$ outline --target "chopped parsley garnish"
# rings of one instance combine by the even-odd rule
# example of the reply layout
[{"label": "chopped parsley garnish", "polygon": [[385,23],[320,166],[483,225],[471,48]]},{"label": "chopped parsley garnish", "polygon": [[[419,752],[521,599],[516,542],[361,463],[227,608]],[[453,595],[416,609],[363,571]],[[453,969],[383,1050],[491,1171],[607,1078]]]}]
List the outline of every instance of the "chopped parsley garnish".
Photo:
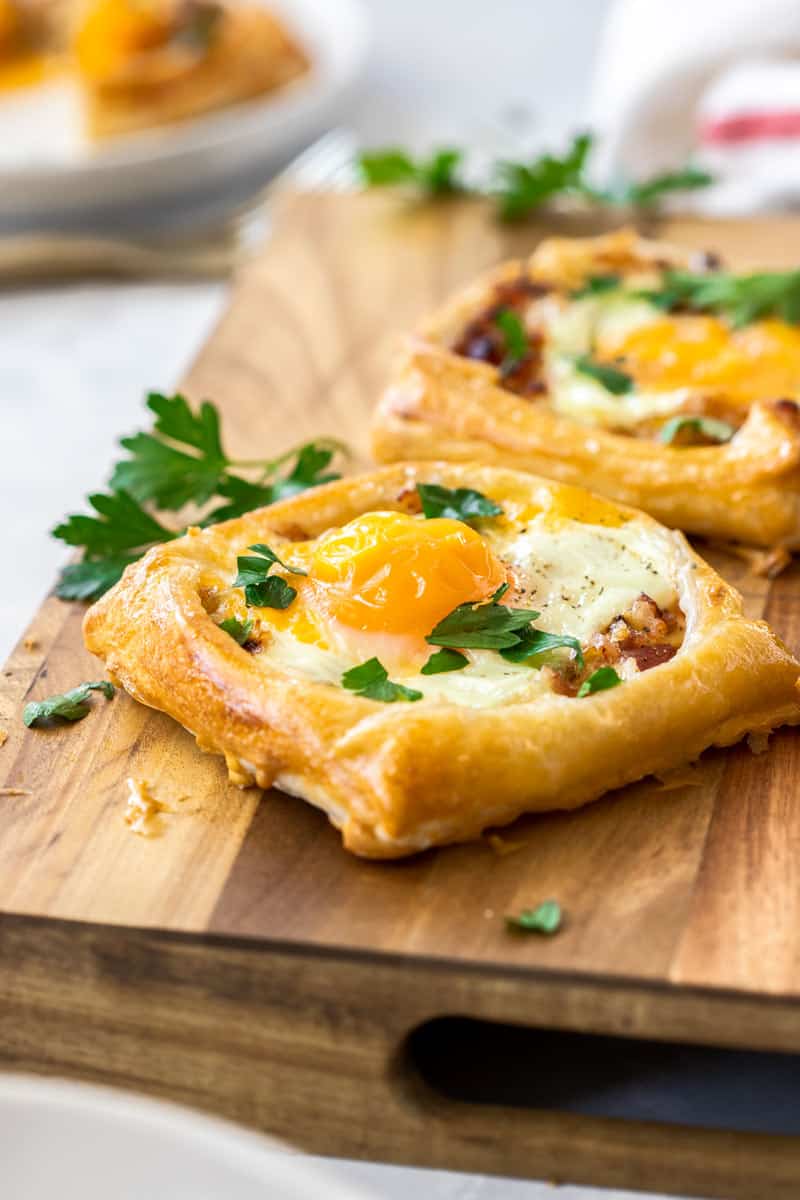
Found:
[{"label": "chopped parsley garnish", "polygon": [[589,276],[580,287],[571,293],[573,299],[577,299],[607,293],[618,289],[621,283],[621,275],[609,273]]},{"label": "chopped parsley garnish", "polygon": [[719,443],[724,443],[730,440],[736,432],[735,428],[726,422],[715,418],[689,415],[679,415],[666,422],[659,432],[659,440],[667,444],[673,444],[681,433],[698,434],[707,439]]},{"label": "chopped parsley garnish", "polygon": [[292,588],[282,577],[269,575],[272,566],[276,564],[292,574],[304,576],[308,573],[284,563],[270,547],[264,544],[256,544],[249,547],[259,557],[249,556],[241,556],[237,558],[238,573],[233,583],[233,587],[244,587],[246,604],[252,607],[269,607],[279,609],[286,609],[297,595],[296,589]]},{"label": "chopped parsley garnish", "polygon": [[581,685],[577,693],[577,698],[582,698],[600,691],[608,690],[621,684],[622,680],[615,670],[609,666],[604,666],[595,670]]},{"label": "chopped parsley garnish", "polygon": [[[110,492],[91,495],[88,500],[98,515],[72,515],[54,529],[52,534],[71,545],[83,548],[83,561],[63,568],[55,594],[66,600],[95,600],[118,580],[125,568],[154,545],[179,537],[182,530],[167,529],[144,506],[152,504],[171,511],[187,505],[204,506],[215,496],[224,502],[194,521],[204,526],[242,514],[339,476],[326,470],[340,444],[326,439],[310,443],[271,460],[231,460],[223,450],[218,410],[207,401],[195,412],[182,396],[167,397],[153,393],[146,403],[155,416],[153,431],[123,439],[122,445],[131,455],[114,467]],[[256,472],[253,481],[233,471]]]},{"label": "chopped parsley garnish", "polygon": [[592,134],[583,133],[576,136],[563,155],[543,154],[529,161],[499,160],[492,165],[488,187],[468,189],[460,170],[465,160],[464,152],[453,148],[440,149],[427,158],[416,159],[400,148],[391,148],[360,154],[356,162],[366,186],[402,186],[416,188],[425,196],[445,196],[468,190],[486,193],[493,199],[498,217],[505,221],[520,220],[558,197],[574,197],[589,205],[616,207],[625,206],[647,207],[657,204],[665,194],[707,187],[714,180],[705,172],[689,166],[674,172],[660,173],[648,179],[634,183],[624,182],[612,187],[599,188],[589,181],[588,164],[594,141]]},{"label": "chopped parsley garnish", "polygon": [[518,915],[506,916],[507,927],[514,932],[529,933],[551,936],[557,933],[561,927],[563,920],[563,914],[560,904],[554,900],[546,900],[535,908],[522,910]]},{"label": "chopped parsley garnish", "polygon": [[115,686],[109,681],[86,682],[63,694],[54,695],[42,701],[28,702],[23,711],[23,722],[28,727],[47,724],[55,720],[75,722],[84,718],[90,710],[89,699],[91,692],[99,691],[109,700],[115,695]]},{"label": "chopped parsley garnish", "polygon": [[467,657],[457,650],[449,648],[444,648],[432,654],[421,670],[421,674],[425,676],[461,670],[470,664]]},{"label": "chopped parsley garnish", "polygon": [[565,647],[571,649],[574,653],[575,660],[579,667],[583,668],[584,662],[580,640],[572,636],[553,634],[530,627],[522,632],[516,645],[500,650],[502,657],[511,662],[526,662],[539,655],[554,649]]},{"label": "chopped parsley garnish", "polygon": [[363,697],[387,703],[399,701],[416,701],[422,699],[424,693],[389,681],[387,669],[374,657],[362,664],[349,670],[342,675],[341,682],[343,687],[354,692]]},{"label": "chopped parsley garnish", "polygon": [[481,518],[496,516],[503,512],[502,507],[492,500],[476,490],[465,488],[450,489],[441,485],[425,483],[417,483],[417,489],[425,518],[445,517],[468,522]]},{"label": "chopped parsley garnish", "polygon": [[589,377],[599,384],[607,391],[615,395],[621,395],[629,393],[633,388],[634,384],[631,376],[609,365],[597,362],[589,355],[580,355],[574,361],[575,369],[580,373]]},{"label": "chopped parsley garnish", "polygon": [[664,310],[687,309],[697,312],[709,312],[726,317],[734,327],[740,327],[760,319],[775,317],[789,324],[800,324],[800,270],[784,272],[762,272],[745,275],[737,275],[721,272],[693,274],[688,271],[665,271],[659,288],[641,293],[644,298]]},{"label": "chopped parsley garnish", "polygon": [[521,318],[513,309],[505,308],[499,311],[494,318],[494,322],[501,332],[504,338],[505,352],[500,368],[501,374],[511,374],[526,357],[529,352],[529,345],[527,331]]},{"label": "chopped parsley garnish", "polygon": [[402,149],[392,148],[362,153],[358,156],[357,164],[364,182],[367,186],[386,186],[409,185],[418,187],[423,193],[434,196],[452,195],[466,189],[458,174],[463,158],[463,152],[457,149],[444,147],[434,151],[429,157],[415,159]]},{"label": "chopped parsley garnish", "polygon": [[517,645],[522,641],[522,632],[540,615],[537,611],[506,607],[498,602],[507,589],[505,584],[494,596],[489,603],[480,604],[466,603],[460,605],[438,623],[425,640],[430,644],[454,648],[483,648],[500,650]]},{"label": "chopped parsley garnish", "polygon": [[239,645],[243,645],[249,637],[253,628],[253,619],[248,619],[241,621],[233,616],[219,623],[219,628],[231,636]]}]

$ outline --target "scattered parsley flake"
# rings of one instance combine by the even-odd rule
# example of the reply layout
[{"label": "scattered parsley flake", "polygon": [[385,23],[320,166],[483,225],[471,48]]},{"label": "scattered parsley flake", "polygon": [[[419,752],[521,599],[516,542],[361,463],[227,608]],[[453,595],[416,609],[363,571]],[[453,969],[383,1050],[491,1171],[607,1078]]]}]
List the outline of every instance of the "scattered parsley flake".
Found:
[{"label": "scattered parsley flake", "polygon": [[387,703],[399,701],[416,701],[423,698],[423,692],[389,681],[387,669],[374,657],[342,674],[341,682],[343,687],[354,692],[363,697]]},{"label": "scattered parsley flake", "polygon": [[443,517],[469,522],[475,519],[496,516],[503,512],[502,507],[492,500],[476,490],[465,488],[452,489],[436,484],[418,483],[416,489],[420,499],[425,517],[429,519]]},{"label": "scattered parsley flake", "polygon": [[622,680],[615,670],[609,666],[604,666],[595,670],[581,685],[577,693],[577,698],[582,698],[600,691],[608,690],[621,684]]},{"label": "scattered parsley flake", "polygon": [[559,903],[554,900],[548,900],[539,904],[536,908],[523,910],[517,915],[511,915],[506,917],[507,928],[512,931],[521,933],[551,936],[559,931],[563,922],[563,912]]},{"label": "scattered parsley flake", "polygon": [[28,727],[46,725],[55,720],[75,722],[84,718],[90,710],[89,698],[92,691],[99,691],[109,700],[115,695],[115,687],[109,680],[84,683],[63,694],[54,695],[42,701],[33,701],[28,703],[23,710],[23,722]]},{"label": "scattered parsley flake", "polygon": [[445,647],[432,654],[421,670],[421,674],[426,676],[455,671],[463,669],[469,665],[469,660],[465,655],[454,649]]}]

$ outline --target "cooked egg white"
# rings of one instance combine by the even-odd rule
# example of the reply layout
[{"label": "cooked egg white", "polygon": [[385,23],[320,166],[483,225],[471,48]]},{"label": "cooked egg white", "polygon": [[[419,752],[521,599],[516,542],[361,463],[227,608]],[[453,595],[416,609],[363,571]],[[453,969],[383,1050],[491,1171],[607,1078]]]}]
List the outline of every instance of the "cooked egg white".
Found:
[{"label": "cooked egg white", "polygon": [[[515,605],[539,611],[535,626],[548,632],[573,635],[585,644],[645,592],[664,609],[676,604],[676,591],[670,567],[671,547],[669,532],[622,519],[614,506],[595,500],[617,519],[596,525],[553,509],[531,509],[482,522],[481,533],[454,521],[431,521],[398,513],[370,514],[314,543],[283,550],[288,562],[308,569],[307,577],[288,576],[299,593],[287,610],[250,608],[263,648],[253,660],[303,678],[339,686],[344,671],[378,656],[393,681],[421,691],[425,698],[481,708],[530,700],[552,694],[550,674],[529,663],[509,663],[493,650],[467,650],[469,665],[460,671],[422,676],[420,666],[440,648],[425,643],[424,635],[459,603],[489,599],[502,576],[513,581]],[[571,651],[558,649],[552,654],[567,657]]]}]

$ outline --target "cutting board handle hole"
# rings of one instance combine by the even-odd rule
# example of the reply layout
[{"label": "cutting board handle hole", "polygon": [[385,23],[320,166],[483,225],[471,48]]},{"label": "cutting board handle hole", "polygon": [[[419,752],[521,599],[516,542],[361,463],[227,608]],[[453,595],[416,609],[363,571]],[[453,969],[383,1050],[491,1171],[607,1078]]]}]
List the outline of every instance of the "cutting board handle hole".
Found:
[{"label": "cutting board handle hole", "polygon": [[453,1016],[435,1018],[415,1028],[406,1040],[401,1058],[406,1075],[424,1084],[426,1092],[451,1102],[575,1113],[588,1116],[755,1133],[800,1136],[800,1056],[576,1033]]}]

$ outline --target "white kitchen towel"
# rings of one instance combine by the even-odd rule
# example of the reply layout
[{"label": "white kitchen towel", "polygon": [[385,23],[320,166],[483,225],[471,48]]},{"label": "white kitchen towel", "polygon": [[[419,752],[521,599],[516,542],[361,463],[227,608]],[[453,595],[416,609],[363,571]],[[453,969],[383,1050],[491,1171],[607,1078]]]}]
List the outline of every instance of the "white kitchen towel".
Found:
[{"label": "white kitchen towel", "polygon": [[716,185],[691,197],[696,206],[718,214],[800,206],[800,0],[614,0],[600,41],[587,121],[601,137],[595,161],[599,175],[639,177],[684,165],[688,159],[711,170]]}]

